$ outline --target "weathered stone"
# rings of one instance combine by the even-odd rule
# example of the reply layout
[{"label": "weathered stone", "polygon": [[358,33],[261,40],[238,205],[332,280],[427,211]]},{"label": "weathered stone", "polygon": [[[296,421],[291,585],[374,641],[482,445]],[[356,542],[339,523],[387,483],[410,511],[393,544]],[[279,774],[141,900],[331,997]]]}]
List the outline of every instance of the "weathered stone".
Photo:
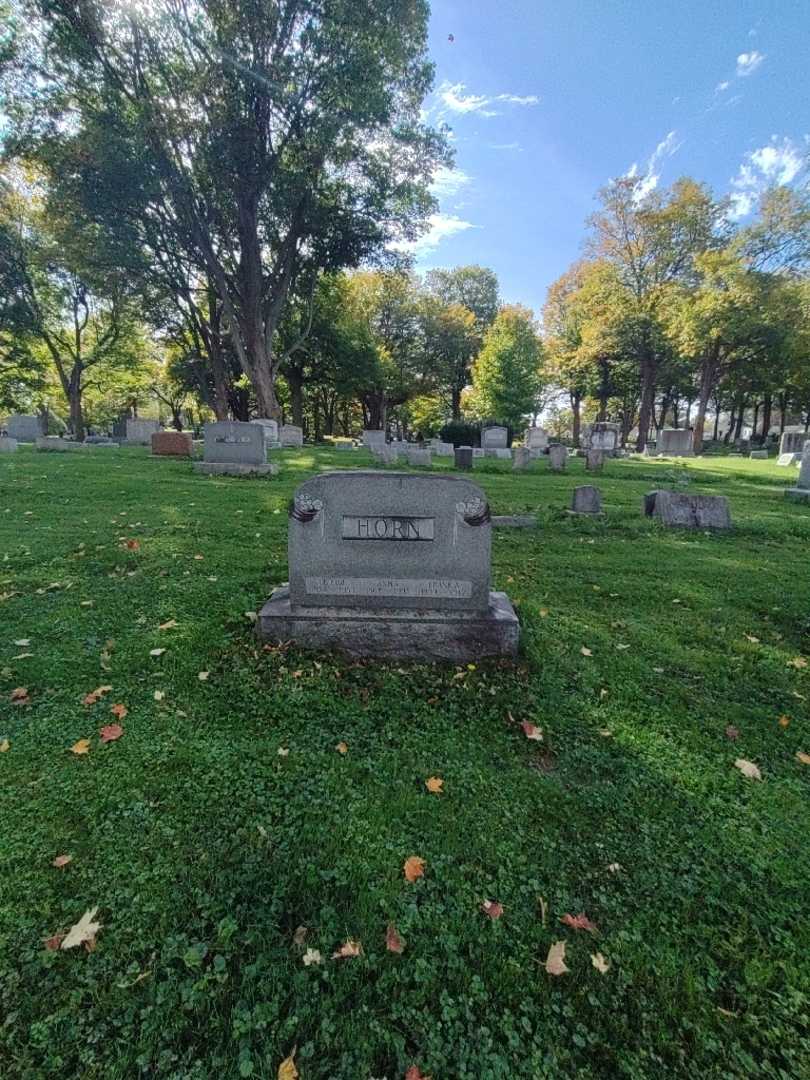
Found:
[{"label": "weathered stone", "polygon": [[155,432],[151,438],[151,453],[156,456],[167,456],[190,457],[192,453],[192,438],[190,434],[174,431]]},{"label": "weathered stone", "polygon": [[333,443],[334,449],[341,451],[350,451],[354,449],[354,442],[350,439],[335,439]]},{"label": "weathered stone", "polygon": [[648,441],[645,445],[643,453],[647,457],[653,457],[657,456],[657,445],[655,441]]},{"label": "weathered stone", "polygon": [[484,451],[487,458],[491,458],[499,460],[512,460],[512,453],[511,449],[502,447],[497,447],[493,448],[488,448]]},{"label": "weathered stone", "polygon": [[785,466],[798,465],[801,460],[801,453],[791,452],[779,454],[776,464],[783,467]]},{"label": "weathered stone", "polygon": [[568,454],[568,449],[564,445],[558,444],[549,447],[549,463],[552,471],[559,472],[565,470],[567,464]]},{"label": "weathered stone", "polygon": [[385,431],[376,429],[364,429],[362,432],[362,444],[367,448],[372,450],[386,444],[386,435]]},{"label": "weathered stone", "polygon": [[667,526],[700,529],[730,529],[732,525],[728,500],[725,496],[712,496],[659,490],[651,492],[644,496],[643,509],[646,516],[654,517]]},{"label": "weathered stone", "polygon": [[524,434],[524,446],[530,450],[544,451],[548,446],[549,437],[547,431],[541,427],[529,427]]},{"label": "weathered stone", "polygon": [[678,456],[693,456],[693,433],[688,429],[663,429],[658,433],[657,446],[657,453],[665,457]]},{"label": "weathered stone", "polygon": [[501,426],[491,426],[482,430],[481,435],[481,447],[485,450],[491,449],[506,448],[508,445],[508,429]]},{"label": "weathered stone", "polygon": [[768,460],[769,456],[768,450],[763,449],[753,450],[749,452],[749,460]]},{"label": "weathered stone", "polygon": [[780,456],[789,453],[801,453],[805,444],[810,438],[810,433],[793,431],[795,432],[784,432],[780,439],[779,452]]},{"label": "weathered stone", "polygon": [[280,434],[280,440],[281,446],[287,448],[303,446],[303,431],[300,426],[289,424],[284,424],[281,429]]},{"label": "weathered stone", "polygon": [[607,456],[612,456],[620,443],[621,431],[619,424],[603,421],[598,421],[590,424],[586,424],[583,429],[583,440],[585,449],[599,449],[604,451]]},{"label": "weathered stone", "polygon": [[204,461],[194,463],[195,470],[203,474],[226,475],[274,474],[278,467],[267,462],[267,448],[263,427],[249,422],[218,421],[204,425]]},{"label": "weathered stone", "polygon": [[409,445],[407,451],[407,462],[412,467],[430,467],[431,463],[431,449],[422,447]]},{"label": "weathered stone", "polygon": [[486,456],[486,451],[481,447],[473,447],[473,458],[482,458]]},{"label": "weathered stone", "polygon": [[59,438],[58,436],[39,436],[36,440],[36,448],[43,451],[66,452],[73,450],[79,450],[83,448],[82,442]]},{"label": "weathered stone", "polygon": [[383,444],[378,450],[374,451],[375,455],[382,464],[389,465],[397,464],[399,457],[398,451],[388,444]]},{"label": "weathered stone", "polygon": [[134,419],[130,418],[126,420],[126,442],[131,445],[140,445],[151,446],[151,438],[153,434],[161,431],[162,427],[159,421],[148,419]]},{"label": "weathered stone", "polygon": [[589,514],[593,515],[602,513],[601,493],[597,487],[586,485],[575,487],[572,498],[571,512],[575,514]]},{"label": "weathered stone", "polygon": [[16,414],[8,417],[5,427],[9,438],[15,439],[19,442],[35,442],[43,433],[42,423],[39,416],[33,415]]},{"label": "weathered stone", "polygon": [[796,487],[785,490],[785,497],[794,501],[805,501],[810,502],[810,439],[804,444],[800,466],[800,471]]},{"label": "weathered stone", "polygon": [[531,458],[529,449],[524,447],[515,447],[513,455],[513,471],[523,471],[528,468]]},{"label": "weathered stone", "polygon": [[533,528],[537,526],[537,518],[533,515],[497,515],[492,517],[492,527],[519,528]]},{"label": "weathered stone", "polygon": [[268,448],[276,448],[280,447],[279,430],[278,422],[274,419],[270,418],[254,418],[251,422],[262,427],[264,431],[266,444]]},{"label": "weathered stone", "polygon": [[585,465],[587,472],[601,472],[604,466],[605,454],[604,450],[596,448],[592,448],[586,451]]},{"label": "weathered stone", "polygon": [[7,436],[0,436],[0,453],[7,453],[16,452],[18,449],[18,440]]},{"label": "weathered stone", "polygon": [[519,629],[515,612],[504,594],[489,591],[491,526],[487,501],[480,489],[465,479],[451,476],[416,476],[406,473],[358,470],[317,475],[299,487],[291,504],[288,541],[289,586],[277,590],[260,612],[257,629],[262,638],[289,640],[314,648],[339,648],[353,655],[397,658],[467,660],[484,656],[514,655]]},{"label": "weathered stone", "polygon": [[431,440],[431,449],[434,454],[439,457],[454,457],[454,445],[448,442],[444,442],[440,440]]},{"label": "weathered stone", "polygon": [[454,464],[456,469],[463,470],[471,470],[473,467],[473,448],[469,446],[460,446],[455,448],[454,457]]}]

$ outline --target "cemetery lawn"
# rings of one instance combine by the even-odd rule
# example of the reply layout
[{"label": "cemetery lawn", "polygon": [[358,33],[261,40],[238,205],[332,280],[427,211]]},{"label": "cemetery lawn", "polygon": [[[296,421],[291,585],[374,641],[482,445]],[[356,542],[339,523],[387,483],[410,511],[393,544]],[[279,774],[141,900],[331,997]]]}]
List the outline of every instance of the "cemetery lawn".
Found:
[{"label": "cemetery lawn", "polygon": [[[150,458],[144,449],[49,455],[25,448],[0,465],[0,1077],[273,1078],[292,1049],[302,1080],[401,1080],[412,1065],[435,1080],[537,1078],[807,1077],[810,1066],[810,766],[798,754],[810,754],[810,509],[782,499],[796,471],[735,458],[710,458],[681,465],[641,459],[611,462],[598,480],[608,514],[602,522],[567,516],[572,487],[588,482],[579,459],[558,477],[542,461],[514,476],[507,462],[476,462],[494,514],[540,510],[538,530],[496,530],[492,582],[514,599],[524,630],[519,663],[482,662],[465,668],[371,663],[256,646],[250,616],[286,576],[286,507],[295,485],[318,469],[347,466],[347,455],[323,450],[284,453],[277,479],[201,478],[184,462]],[[639,514],[645,490],[679,486],[730,497],[735,530],[727,535],[665,531]],[[95,949],[45,947],[97,907]],[[548,975],[545,958],[554,942],[565,942],[567,974]],[[410,855],[424,859],[424,876],[409,883],[402,869]],[[583,912],[597,929],[575,929],[559,920]],[[346,941],[361,942],[361,956],[331,959]],[[401,955],[385,949],[389,923],[405,944]],[[113,722],[124,734],[103,744],[98,731]],[[525,737],[523,721],[542,727],[543,742]],[[737,759],[757,765],[759,782],[734,766]],[[484,900],[504,905],[500,919],[481,911]],[[431,776],[444,781],[440,794],[425,789]],[[101,686],[111,687],[89,705],[82,699]]]}]

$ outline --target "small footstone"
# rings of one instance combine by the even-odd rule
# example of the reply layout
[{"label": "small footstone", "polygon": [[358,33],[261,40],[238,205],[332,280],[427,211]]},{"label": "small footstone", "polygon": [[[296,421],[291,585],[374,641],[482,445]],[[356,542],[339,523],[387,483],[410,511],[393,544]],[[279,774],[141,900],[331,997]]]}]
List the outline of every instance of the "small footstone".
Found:
[{"label": "small footstone", "polygon": [[186,433],[174,431],[154,432],[151,437],[151,453],[155,456],[165,456],[190,457],[192,453],[192,436]]},{"label": "small footstone", "polygon": [[558,444],[550,447],[548,453],[550,466],[553,471],[557,472],[562,471],[566,468],[568,456],[568,449],[563,445]]},{"label": "small footstone", "polygon": [[454,464],[456,469],[465,471],[473,469],[473,448],[469,446],[461,446],[454,449]]},{"label": "small footstone", "polygon": [[573,492],[571,512],[577,514],[602,514],[601,494],[598,488],[588,485],[576,487]]},{"label": "small footstone", "polygon": [[534,528],[538,524],[535,515],[496,515],[492,517],[492,527],[525,528]]},{"label": "small footstone", "polygon": [[524,471],[529,465],[531,457],[530,449],[522,447],[515,447],[513,453],[513,471]]},{"label": "small footstone", "polygon": [[414,446],[407,449],[407,461],[410,466],[415,467],[431,467],[431,450],[428,448],[422,448]]},{"label": "small footstone", "polygon": [[586,470],[589,472],[601,472],[604,466],[605,454],[605,450],[598,448],[586,450]]},{"label": "small footstone", "polygon": [[698,529],[730,529],[732,524],[728,499],[722,496],[694,495],[663,490],[651,492],[644,496],[643,509],[646,516],[657,518],[664,526]]},{"label": "small footstone", "polygon": [[768,460],[769,454],[767,450],[762,449],[760,450],[754,450],[749,452],[749,459],[754,460]]}]

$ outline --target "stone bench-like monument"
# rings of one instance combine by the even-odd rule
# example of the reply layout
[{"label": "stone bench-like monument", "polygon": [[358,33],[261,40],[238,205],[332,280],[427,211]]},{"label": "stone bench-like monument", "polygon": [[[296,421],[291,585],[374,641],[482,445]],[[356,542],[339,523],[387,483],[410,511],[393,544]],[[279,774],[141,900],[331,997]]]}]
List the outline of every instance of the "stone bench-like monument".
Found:
[{"label": "stone bench-like monument", "polygon": [[727,497],[657,490],[647,493],[643,499],[643,510],[645,515],[658,520],[665,526],[698,529],[730,529],[732,525],[729,504]]},{"label": "stone bench-like monument", "polygon": [[277,473],[278,466],[268,463],[266,437],[262,426],[250,422],[219,421],[204,425],[204,461],[194,463],[195,472],[212,475],[264,475]]},{"label": "stone bench-like monument", "polygon": [[259,613],[257,631],[262,639],[292,641],[303,647],[341,650],[356,656],[464,662],[492,656],[512,656],[518,651],[519,623],[507,595],[490,590],[491,519],[485,495],[476,485],[460,477],[363,470],[327,473],[308,480],[298,488],[290,508],[288,539],[290,585],[278,587]]}]

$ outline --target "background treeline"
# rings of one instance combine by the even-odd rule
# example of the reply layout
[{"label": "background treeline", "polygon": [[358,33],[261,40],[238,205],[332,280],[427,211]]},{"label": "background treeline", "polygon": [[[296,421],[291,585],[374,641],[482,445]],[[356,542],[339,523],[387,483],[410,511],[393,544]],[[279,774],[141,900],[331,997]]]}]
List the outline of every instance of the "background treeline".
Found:
[{"label": "background treeline", "polygon": [[727,202],[690,178],[646,194],[637,178],[621,178],[602,191],[588,227],[584,256],[550,287],[540,323],[526,307],[501,304],[496,274],[477,265],[416,275],[405,252],[435,209],[430,179],[451,161],[445,132],[427,127],[419,110],[434,74],[425,54],[427,7],[412,0],[358,0],[352,4],[298,0],[140,6],[82,0],[0,1],[0,81],[6,117],[0,178],[0,411],[50,408],[78,437],[125,412],[156,413],[180,428],[210,418],[271,416],[302,425],[310,438],[357,433],[363,427],[389,427],[403,435],[444,433],[460,442],[475,439],[470,423],[496,419],[516,430],[537,414],[559,436],[577,441],[584,420],[615,419],[639,447],[663,425],[692,426],[697,450],[706,434],[733,439],[747,422],[763,437],[773,426],[810,421],[810,197],[806,188],[767,190],[752,224],[735,226]]}]

